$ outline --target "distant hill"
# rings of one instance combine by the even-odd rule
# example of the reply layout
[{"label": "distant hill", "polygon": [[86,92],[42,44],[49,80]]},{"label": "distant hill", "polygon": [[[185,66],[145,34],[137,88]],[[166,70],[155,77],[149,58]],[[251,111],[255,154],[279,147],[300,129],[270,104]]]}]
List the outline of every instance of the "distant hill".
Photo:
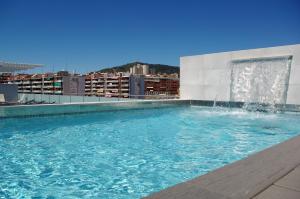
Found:
[{"label": "distant hill", "polygon": [[145,64],[149,65],[149,72],[154,71],[154,73],[158,73],[162,74],[164,73],[168,74],[177,73],[179,74],[180,73],[180,69],[178,66],[174,66],[159,64],[151,64],[139,62],[134,62],[132,63],[128,63],[123,65],[111,67],[109,68],[105,68],[98,71],[97,72],[109,73],[118,72],[129,72],[131,67],[132,67],[137,64]]}]

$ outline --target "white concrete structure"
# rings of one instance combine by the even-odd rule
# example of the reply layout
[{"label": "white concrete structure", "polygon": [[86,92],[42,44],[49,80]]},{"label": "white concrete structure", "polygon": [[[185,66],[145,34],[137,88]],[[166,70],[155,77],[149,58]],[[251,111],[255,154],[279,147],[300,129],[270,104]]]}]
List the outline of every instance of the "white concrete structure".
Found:
[{"label": "white concrete structure", "polygon": [[[287,92],[285,92],[285,102],[288,104],[300,104],[300,44],[294,45],[246,50],[226,52],[192,56],[180,57],[180,68],[181,72],[180,85],[180,95],[182,99],[221,101],[239,101],[237,100],[232,100],[232,83],[234,82],[233,73],[236,62],[253,62],[250,60],[258,60],[258,62],[266,62],[260,60],[273,60],[278,58],[289,60],[288,68],[286,78]],[[269,69],[264,76],[266,76],[273,73],[272,62],[272,63],[268,65]],[[261,67],[266,65],[266,63],[263,64],[256,64]],[[258,83],[255,88],[257,88],[262,85]]]}]

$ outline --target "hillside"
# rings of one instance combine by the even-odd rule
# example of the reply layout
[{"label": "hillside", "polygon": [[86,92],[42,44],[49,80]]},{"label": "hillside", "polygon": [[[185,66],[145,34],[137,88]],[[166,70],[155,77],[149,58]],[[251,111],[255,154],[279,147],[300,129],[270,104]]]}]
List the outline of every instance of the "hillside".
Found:
[{"label": "hillside", "polygon": [[109,68],[105,68],[98,71],[96,72],[103,72],[107,73],[118,72],[129,72],[130,68],[136,64],[145,64],[149,65],[149,69],[151,71],[149,72],[154,71],[154,73],[160,73],[160,74],[164,73],[168,74],[177,73],[179,74],[180,73],[180,69],[178,66],[174,66],[159,64],[151,64],[139,62],[135,62],[131,63],[128,63],[123,65],[111,67]]}]

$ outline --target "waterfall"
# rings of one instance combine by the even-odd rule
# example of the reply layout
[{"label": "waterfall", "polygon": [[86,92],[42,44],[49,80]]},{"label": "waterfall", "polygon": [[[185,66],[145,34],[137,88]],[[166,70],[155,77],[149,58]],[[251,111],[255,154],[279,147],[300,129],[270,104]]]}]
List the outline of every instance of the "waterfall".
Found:
[{"label": "waterfall", "polygon": [[292,56],[286,56],[284,57],[277,57],[263,58],[243,60],[236,60],[231,62],[231,79],[230,100],[237,102],[245,102],[245,106],[249,106],[254,104],[257,109],[257,106],[265,106],[273,108],[278,104],[282,105],[286,104],[286,100],[288,87],[289,78]]}]

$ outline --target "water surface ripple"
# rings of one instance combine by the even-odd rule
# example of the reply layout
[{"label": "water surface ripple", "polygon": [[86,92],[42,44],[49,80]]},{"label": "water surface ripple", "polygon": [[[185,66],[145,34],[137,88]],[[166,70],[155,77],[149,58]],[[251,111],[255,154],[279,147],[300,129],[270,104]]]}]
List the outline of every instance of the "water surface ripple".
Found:
[{"label": "water surface ripple", "polygon": [[248,112],[236,109],[216,109],[192,106],[190,107],[182,107],[108,112],[44,117],[9,119],[0,119],[0,198],[128,198],[138,198],[200,175],[234,161],[294,136],[300,132],[300,119],[298,114],[275,114]]}]

